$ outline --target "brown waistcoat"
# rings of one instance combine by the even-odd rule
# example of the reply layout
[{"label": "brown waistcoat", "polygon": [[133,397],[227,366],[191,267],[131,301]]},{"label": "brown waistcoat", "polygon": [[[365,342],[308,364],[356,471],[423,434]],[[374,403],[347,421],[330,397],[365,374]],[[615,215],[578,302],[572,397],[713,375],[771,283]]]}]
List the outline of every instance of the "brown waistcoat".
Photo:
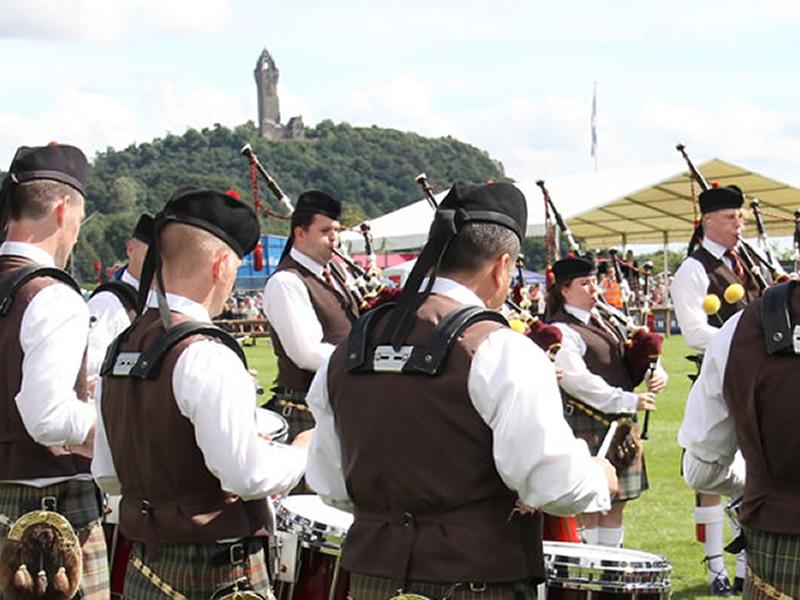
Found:
[{"label": "brown waistcoat", "polygon": [[[341,442],[344,476],[357,512],[344,544],[342,565],[351,572],[402,579],[407,563],[409,580],[440,581],[515,581],[540,579],[544,577],[540,517],[513,513],[517,495],[504,484],[496,470],[493,457],[493,433],[473,407],[468,394],[467,381],[472,358],[478,345],[500,325],[481,321],[467,329],[452,348],[440,376],[389,374],[349,374],[344,371],[345,347],[342,343],[332,355],[328,375],[329,396]],[[432,294],[418,310],[417,321],[406,344],[414,345],[424,341],[438,320],[461,305],[446,297]]]},{"label": "brown waistcoat", "polygon": [[[158,376],[152,380],[107,375],[103,380],[101,411],[114,463],[122,490],[120,525],[122,532],[131,540],[150,544],[211,542],[220,539],[267,534],[271,522],[266,500],[246,501],[222,490],[219,480],[208,469],[195,440],[195,431],[191,422],[179,412],[172,390],[172,374],[179,356],[190,344],[207,338],[197,335],[186,338],[167,353]],[[142,352],[164,333],[158,310],[149,309],[120,346],[121,352]],[[188,320],[183,314],[172,313],[175,324]]]},{"label": "brown waistcoat", "polygon": [[[0,368],[2,375],[0,382],[0,480],[19,480],[50,477],[67,477],[90,472],[90,460],[76,455],[66,454],[60,449],[57,457],[47,447],[35,442],[25,428],[16,405],[15,397],[21,388],[23,352],[19,340],[20,328],[24,312],[36,294],[44,288],[57,283],[53,278],[39,277],[29,281],[18,290],[9,313],[0,320],[0,346],[3,358]],[[0,259],[0,280],[4,279],[20,268],[35,263],[20,256],[2,255]],[[85,401],[87,396],[86,373],[86,352],[74,385],[74,389],[78,398]]]},{"label": "brown waistcoat", "polygon": [[[615,336],[610,335],[590,321],[587,325],[562,309],[553,315],[552,321],[566,323],[580,335],[587,347],[586,353],[583,358],[588,370],[604,379],[609,385],[622,388],[626,391],[632,391],[634,387],[627,366],[624,355],[624,343]],[[562,398],[581,401],[580,397],[576,399],[568,395],[562,388]]]},{"label": "brown waistcoat", "polygon": [[[704,246],[700,246],[693,252],[692,257],[700,262],[705,269],[709,279],[707,294],[713,294],[719,297],[721,304],[720,309],[716,315],[709,315],[708,323],[715,327],[719,327],[727,320],[734,314],[760,296],[759,287],[751,273],[745,268],[747,274],[743,283],[735,274],[722,260],[715,258]],[[726,302],[724,298],[724,291],[733,283],[741,283],[746,291],[742,299],[733,304]]]},{"label": "brown waistcoat", "polygon": [[[735,422],[738,443],[746,462],[746,484],[740,518],[745,525],[762,531],[796,535],[800,534],[800,470],[797,465],[800,454],[800,437],[796,428],[800,418],[800,405],[797,398],[797,391],[800,387],[800,358],[793,356],[770,356],[766,353],[761,312],[762,301],[758,299],[745,309],[734,333],[723,381],[724,396]],[[800,323],[800,293],[795,289],[791,301],[792,323]]]},{"label": "brown waistcoat", "polygon": [[[301,278],[307,289],[314,309],[323,331],[323,342],[337,345],[349,334],[352,323],[358,316],[358,305],[348,290],[346,298],[333,290],[302,265],[288,255],[280,263],[276,271],[291,271]],[[275,330],[271,327],[271,335],[278,362],[278,375],[276,381],[278,387],[297,392],[307,392],[315,372],[302,369],[294,364],[284,349]],[[332,276],[342,284],[345,280],[343,271],[338,263],[331,261]]]}]

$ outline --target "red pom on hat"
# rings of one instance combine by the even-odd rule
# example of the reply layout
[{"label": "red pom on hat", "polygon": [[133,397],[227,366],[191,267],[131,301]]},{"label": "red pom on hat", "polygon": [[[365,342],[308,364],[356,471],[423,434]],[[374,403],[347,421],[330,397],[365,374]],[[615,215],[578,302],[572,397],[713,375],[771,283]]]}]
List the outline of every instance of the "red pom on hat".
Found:
[{"label": "red pom on hat", "polygon": [[239,193],[234,189],[230,189],[226,191],[227,195],[237,200],[241,200],[241,197]]}]

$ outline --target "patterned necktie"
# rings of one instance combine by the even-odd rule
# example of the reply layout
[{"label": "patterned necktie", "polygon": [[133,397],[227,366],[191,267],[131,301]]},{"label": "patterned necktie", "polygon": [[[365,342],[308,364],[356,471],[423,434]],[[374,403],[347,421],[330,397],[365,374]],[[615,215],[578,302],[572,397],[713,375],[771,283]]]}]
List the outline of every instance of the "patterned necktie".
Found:
[{"label": "patterned necktie", "polygon": [[729,249],[731,250],[726,250],[725,255],[730,259],[733,266],[733,271],[738,278],[743,282],[745,278],[745,270],[743,262],[738,252],[734,249]]},{"label": "patterned necktie", "polygon": [[326,283],[331,289],[335,290],[334,282],[333,281],[330,268],[328,264],[325,264],[322,271],[323,277]]}]

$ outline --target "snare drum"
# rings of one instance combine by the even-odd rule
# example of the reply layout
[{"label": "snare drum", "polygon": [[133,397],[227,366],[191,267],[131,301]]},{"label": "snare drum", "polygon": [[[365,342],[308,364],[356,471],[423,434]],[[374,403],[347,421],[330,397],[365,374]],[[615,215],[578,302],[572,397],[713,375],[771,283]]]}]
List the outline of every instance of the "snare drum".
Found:
[{"label": "snare drum", "polygon": [[256,411],[256,421],[257,431],[262,434],[270,436],[273,441],[286,443],[288,437],[289,427],[288,423],[284,417],[277,413],[268,409],[258,408]]},{"label": "snare drum", "polygon": [[[343,539],[353,520],[352,514],[327,506],[317,495],[293,495],[276,501],[277,528],[283,533],[278,580],[275,591],[278,600],[346,600],[349,587],[349,574],[339,569],[339,561]],[[295,547],[290,547],[292,538],[296,540]]]},{"label": "snare drum", "polygon": [[636,550],[591,545],[554,542],[543,542],[547,578],[545,599],[550,600],[562,600],[633,599],[660,600],[669,598],[671,593],[670,574],[672,567],[665,557]]}]

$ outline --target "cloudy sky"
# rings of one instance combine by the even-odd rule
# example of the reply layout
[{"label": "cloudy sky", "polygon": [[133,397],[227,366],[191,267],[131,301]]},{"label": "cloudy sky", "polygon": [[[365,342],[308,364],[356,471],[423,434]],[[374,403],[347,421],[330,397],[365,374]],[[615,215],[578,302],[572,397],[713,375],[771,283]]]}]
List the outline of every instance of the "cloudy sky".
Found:
[{"label": "cloudy sky", "polygon": [[231,127],[256,118],[254,66],[261,49],[268,48],[279,66],[282,120],[301,113],[308,125],[323,119],[415,131],[428,136],[451,135],[485,149],[518,181],[593,173],[590,140],[592,88],[598,86],[598,167],[604,175],[662,168],[666,177],[684,168],[674,146],[682,140],[697,163],[717,156],[790,183],[800,184],[800,42],[800,2],[761,0],[642,2],[625,1],[445,0],[291,0],[0,0],[0,64],[4,80],[0,97],[0,163],[6,168],[18,144],[40,144],[55,139],[80,145],[90,153],[218,123]]}]

